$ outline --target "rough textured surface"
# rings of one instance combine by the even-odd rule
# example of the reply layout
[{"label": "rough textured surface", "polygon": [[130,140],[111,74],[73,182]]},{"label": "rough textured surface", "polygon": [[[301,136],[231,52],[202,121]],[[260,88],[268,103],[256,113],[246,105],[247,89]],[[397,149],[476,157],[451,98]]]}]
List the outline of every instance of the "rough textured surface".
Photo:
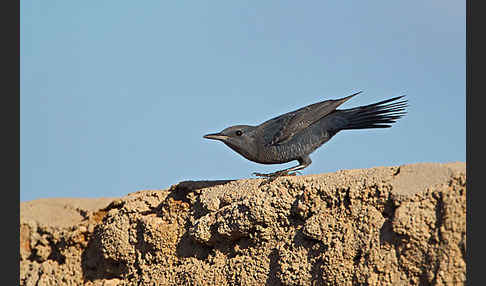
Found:
[{"label": "rough textured surface", "polygon": [[327,285],[463,285],[465,280],[466,218],[466,176],[464,163],[423,163],[402,166],[340,171],[328,174],[278,178],[272,181],[261,179],[249,179],[234,181],[215,181],[183,182],[164,190],[139,191],[118,199],[47,199],[21,203],[20,252],[21,285]]}]

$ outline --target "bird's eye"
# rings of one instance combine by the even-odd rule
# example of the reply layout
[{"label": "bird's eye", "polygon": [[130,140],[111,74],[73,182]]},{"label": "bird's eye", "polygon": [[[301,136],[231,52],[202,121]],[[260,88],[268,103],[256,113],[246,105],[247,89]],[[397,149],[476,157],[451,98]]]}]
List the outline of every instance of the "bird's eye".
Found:
[{"label": "bird's eye", "polygon": [[241,130],[238,130],[234,133],[238,136],[241,136],[242,135],[242,131]]}]

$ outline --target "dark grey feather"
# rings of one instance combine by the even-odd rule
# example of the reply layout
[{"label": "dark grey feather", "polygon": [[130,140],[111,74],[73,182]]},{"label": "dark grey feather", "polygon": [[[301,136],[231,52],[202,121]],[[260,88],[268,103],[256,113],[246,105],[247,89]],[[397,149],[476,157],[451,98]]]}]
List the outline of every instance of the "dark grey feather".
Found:
[{"label": "dark grey feather", "polygon": [[319,120],[335,110],[342,104],[348,100],[361,92],[361,91],[346,97],[335,100],[328,100],[309,105],[300,109],[278,116],[263,123],[258,127],[265,130],[266,137],[264,141],[267,146],[273,146],[283,144],[291,139],[296,134]]}]

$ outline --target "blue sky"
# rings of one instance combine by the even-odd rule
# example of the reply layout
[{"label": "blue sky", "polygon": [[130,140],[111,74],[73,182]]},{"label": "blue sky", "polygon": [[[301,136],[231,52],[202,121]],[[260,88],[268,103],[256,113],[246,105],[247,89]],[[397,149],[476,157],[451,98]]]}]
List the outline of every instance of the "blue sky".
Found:
[{"label": "blue sky", "polygon": [[345,103],[341,108],[350,108],[405,94],[409,101],[408,114],[389,129],[343,131],[312,154],[313,163],[301,173],[308,174],[333,172],[337,170],[399,165],[420,162],[466,161],[465,80],[465,3],[458,1],[198,1],[40,1],[22,0],[20,18],[20,63],[21,201],[50,197],[113,197],[144,189],[161,189],[184,180],[210,180],[252,178],[251,172],[270,172],[293,166],[296,162],[279,165],[263,165],[248,161],[221,143],[201,138],[204,134],[216,132],[235,124],[256,125],[275,116],[321,100],[339,98],[361,90],[362,94]]}]

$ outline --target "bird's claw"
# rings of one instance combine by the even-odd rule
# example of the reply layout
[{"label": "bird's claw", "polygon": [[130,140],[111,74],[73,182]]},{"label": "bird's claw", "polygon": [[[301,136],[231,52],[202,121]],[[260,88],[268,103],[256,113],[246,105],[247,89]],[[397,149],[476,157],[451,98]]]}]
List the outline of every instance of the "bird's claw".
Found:
[{"label": "bird's claw", "polygon": [[282,176],[295,176],[298,174],[300,174],[300,172],[291,172],[284,170],[280,171],[278,171],[273,173],[269,173],[267,174],[263,173],[253,172],[253,175],[260,177],[270,178],[274,178]]}]

